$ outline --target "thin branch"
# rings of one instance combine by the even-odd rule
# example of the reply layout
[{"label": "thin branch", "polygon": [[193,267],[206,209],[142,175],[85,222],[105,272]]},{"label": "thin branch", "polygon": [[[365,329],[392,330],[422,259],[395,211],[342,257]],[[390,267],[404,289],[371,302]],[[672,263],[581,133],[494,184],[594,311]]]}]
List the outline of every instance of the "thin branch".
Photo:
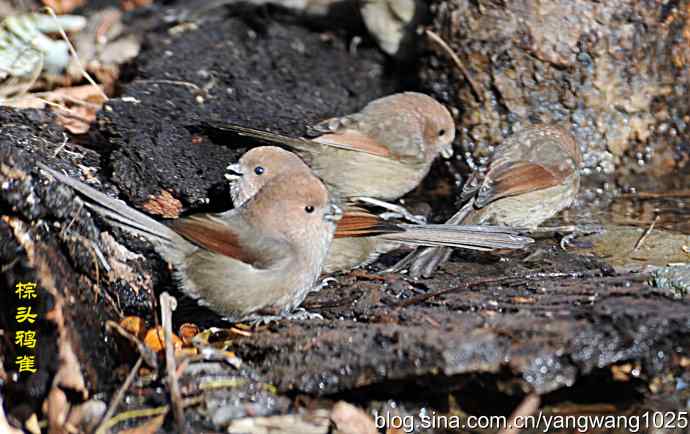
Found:
[{"label": "thin branch", "polygon": [[633,249],[631,253],[637,251],[643,244],[651,233],[660,218],[659,214],[658,216],[657,214],[652,222],[635,244]]},{"label": "thin branch", "polygon": [[177,303],[175,298],[165,292],[160,295],[161,317],[164,333],[166,365],[166,369],[170,392],[172,408],[176,423],[179,434],[185,434],[185,421],[183,404],[177,376],[176,374],[175,359],[172,337],[172,311],[176,309]]},{"label": "thin branch", "polygon": [[470,86],[478,101],[484,103],[484,98],[479,87],[475,82],[459,57],[440,36],[431,30],[427,29],[425,33],[428,37],[440,46],[451,58],[463,75]]},{"label": "thin branch", "polygon": [[47,11],[52,17],[57,25],[60,34],[68,46],[70,52],[74,58],[84,78],[92,85],[96,88],[103,98],[105,102],[109,100],[108,97],[102,89],[88,73],[84,67],[74,47],[68,37],[66,33],[60,23],[53,9],[48,6],[42,8]]},{"label": "thin branch", "polygon": [[98,427],[94,432],[96,434],[104,434],[107,429],[109,419],[111,419],[115,411],[123,399],[126,392],[134,380],[143,361],[143,357],[140,356],[128,375],[126,379],[113,398],[109,406]]},{"label": "thin branch", "polygon": [[[511,414],[508,425],[500,430],[497,434],[518,434],[522,429],[518,428],[517,425],[518,418],[524,422],[527,416],[533,415],[539,408],[540,404],[540,398],[538,394],[533,393],[525,397],[525,398]],[[527,428],[523,426],[522,428]]]}]

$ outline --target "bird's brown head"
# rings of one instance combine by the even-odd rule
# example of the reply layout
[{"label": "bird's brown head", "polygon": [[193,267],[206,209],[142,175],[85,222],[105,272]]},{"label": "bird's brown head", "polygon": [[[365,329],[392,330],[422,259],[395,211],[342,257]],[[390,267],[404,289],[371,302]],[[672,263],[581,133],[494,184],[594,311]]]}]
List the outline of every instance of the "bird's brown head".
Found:
[{"label": "bird's brown head", "polygon": [[574,136],[570,132],[565,129],[561,127],[555,126],[550,126],[546,128],[548,128],[551,134],[555,135],[560,143],[562,147],[575,161],[578,167],[582,164],[583,158],[581,150],[577,141]]},{"label": "bird's brown head", "polygon": [[342,215],[342,211],[332,201],[328,191],[322,182],[312,173],[303,171],[280,174],[275,176],[259,189],[256,194],[242,205],[241,210],[252,224],[263,233],[284,238],[297,243],[306,242],[322,236],[330,239],[334,232],[336,223]]},{"label": "bird's brown head", "polygon": [[279,147],[269,146],[262,146],[250,150],[243,155],[238,162],[227,166],[226,178],[230,183],[230,189],[233,202],[235,206],[239,206],[255,194],[268,182],[277,176],[289,173],[311,173],[309,167],[296,155]]},{"label": "bird's brown head", "polygon": [[455,138],[455,123],[453,117],[446,107],[434,99],[424,94],[413,94],[415,100],[414,104],[416,108],[424,117],[424,134],[425,142],[427,146],[425,150],[427,160],[433,160],[439,152],[444,158],[450,158],[453,154],[453,149],[452,144]]}]

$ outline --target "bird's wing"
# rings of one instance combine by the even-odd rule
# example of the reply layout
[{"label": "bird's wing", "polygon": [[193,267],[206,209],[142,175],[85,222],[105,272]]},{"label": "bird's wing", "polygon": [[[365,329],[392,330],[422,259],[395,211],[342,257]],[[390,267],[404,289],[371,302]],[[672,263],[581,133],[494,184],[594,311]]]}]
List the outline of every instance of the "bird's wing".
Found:
[{"label": "bird's wing", "polygon": [[257,234],[255,230],[245,223],[242,218],[221,220],[216,214],[201,214],[172,221],[169,225],[171,229],[190,242],[205,249],[240,261],[257,268],[269,268],[271,264],[283,258],[287,253],[289,248],[277,240],[270,240]]},{"label": "bird's wing", "polygon": [[334,238],[357,237],[365,237],[400,232],[405,231],[399,225],[387,222],[378,216],[358,207],[351,207],[346,209],[336,227]]},{"label": "bird's wing", "polygon": [[552,169],[539,164],[528,161],[512,161],[492,166],[480,186],[476,194],[475,205],[480,208],[498,199],[548,188],[559,185],[562,181],[562,177]]},{"label": "bird's wing", "polygon": [[356,131],[347,134],[341,133],[325,134],[314,139],[296,138],[261,130],[228,123],[214,123],[209,125],[215,129],[222,131],[228,131],[239,135],[274,144],[286,146],[297,150],[312,151],[316,147],[323,146],[346,150],[366,153],[379,156],[390,156],[390,151],[386,148],[367,136]]},{"label": "bird's wing", "polygon": [[346,129],[335,133],[325,134],[312,139],[314,142],[342,149],[359,152],[362,152],[381,157],[388,158],[392,157],[391,151],[376,140],[369,136],[358,131],[350,129]]},{"label": "bird's wing", "polygon": [[402,161],[410,159],[414,161],[419,158],[424,146],[423,139],[423,127],[417,114],[408,111],[384,112],[372,111],[366,115],[359,113],[327,119],[309,127],[308,131],[315,142],[330,145],[338,148],[367,153],[373,155]]}]

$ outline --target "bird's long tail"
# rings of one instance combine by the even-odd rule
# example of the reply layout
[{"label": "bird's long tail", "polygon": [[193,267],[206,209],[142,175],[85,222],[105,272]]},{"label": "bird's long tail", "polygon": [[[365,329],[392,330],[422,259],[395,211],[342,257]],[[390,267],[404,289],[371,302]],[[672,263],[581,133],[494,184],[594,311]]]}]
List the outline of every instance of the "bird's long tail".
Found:
[{"label": "bird's long tail", "polygon": [[486,251],[498,249],[521,249],[534,242],[532,238],[520,235],[518,231],[512,228],[500,226],[470,225],[430,224],[418,225],[414,224],[399,224],[405,231],[381,235],[380,237],[388,240],[416,246],[465,248],[475,250]]},{"label": "bird's long tail", "polygon": [[44,163],[37,162],[38,166],[59,181],[71,187],[83,197],[85,205],[101,215],[113,224],[136,234],[141,235],[152,241],[160,243],[171,243],[180,236],[166,226],[146,215],[130,207],[120,200],[113,199],[80,181],[60,173],[48,167]]},{"label": "bird's long tail", "polygon": [[208,126],[217,130],[229,132],[242,136],[247,137],[272,144],[280,145],[302,150],[308,150],[319,144],[307,139],[292,137],[253,128],[241,126],[236,124],[227,123],[209,122]]}]

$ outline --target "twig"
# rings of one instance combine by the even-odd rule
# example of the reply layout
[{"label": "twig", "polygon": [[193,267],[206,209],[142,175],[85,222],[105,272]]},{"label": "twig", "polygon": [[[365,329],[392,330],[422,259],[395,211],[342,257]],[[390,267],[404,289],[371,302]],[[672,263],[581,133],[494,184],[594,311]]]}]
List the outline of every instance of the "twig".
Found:
[{"label": "twig", "polygon": [[631,253],[636,252],[643,244],[654,228],[656,224],[660,217],[659,215],[656,215],[654,219],[649,226],[637,241],[635,244],[633,249]]},{"label": "twig", "polygon": [[441,37],[431,30],[428,29],[424,31],[428,37],[444,49],[459,69],[470,86],[478,101],[483,103],[484,99],[483,95],[480,91],[479,86],[474,81],[462,62],[458,56]]},{"label": "twig", "polygon": [[140,83],[163,84],[178,85],[192,89],[199,93],[203,92],[203,89],[197,85],[193,83],[189,82],[176,80],[158,79],[145,79],[143,80],[136,80],[136,83]]},{"label": "twig", "polygon": [[532,393],[524,398],[524,399],[513,412],[510,417],[510,421],[507,426],[501,429],[497,434],[518,434],[522,429],[517,427],[517,421],[519,417],[523,422],[526,418],[526,417],[534,414],[539,409],[540,403],[540,398],[538,394]]},{"label": "twig", "polygon": [[[120,423],[131,419],[145,417],[156,416],[167,413],[170,410],[168,405],[152,408],[137,409],[123,412],[111,418],[105,425],[106,430]],[[203,396],[197,396],[184,399],[183,404],[184,408],[201,404],[203,401]]]},{"label": "twig", "polygon": [[109,101],[108,97],[102,89],[88,73],[84,67],[74,47],[65,32],[52,8],[46,5],[43,9],[47,11],[50,14],[57,25],[60,34],[68,46],[70,52],[74,58],[84,78],[92,85],[96,88],[101,95],[105,101]]},{"label": "twig", "polygon": [[667,198],[671,198],[675,197],[680,198],[690,198],[690,190],[678,190],[680,191],[657,192],[647,192],[629,193],[623,194],[618,197],[622,198],[646,199]]},{"label": "twig", "polygon": [[114,330],[124,338],[126,339],[135,346],[148,366],[156,370],[158,369],[158,365],[156,355],[153,351],[141,342],[137,337],[130,333],[117,323],[108,319],[106,322],[106,331]]},{"label": "twig", "polygon": [[[55,151],[53,155],[53,158],[56,158],[60,152],[66,145],[67,144],[69,139],[67,135],[63,132],[63,136],[64,138],[63,142]],[[81,211],[81,207],[80,210],[78,211]],[[82,206],[83,208],[83,203]]]},{"label": "twig", "polygon": [[112,416],[124,397],[125,394],[134,380],[143,361],[143,357],[140,356],[124,382],[115,395],[112,400],[98,427],[94,432],[96,434],[104,434],[107,428],[108,421]]},{"label": "twig", "polygon": [[177,303],[175,298],[165,292],[160,295],[161,317],[164,333],[166,365],[167,376],[170,390],[172,408],[176,423],[179,434],[185,434],[185,424],[184,411],[182,403],[182,399],[176,374],[174,349],[172,339],[172,311],[176,309]]}]

